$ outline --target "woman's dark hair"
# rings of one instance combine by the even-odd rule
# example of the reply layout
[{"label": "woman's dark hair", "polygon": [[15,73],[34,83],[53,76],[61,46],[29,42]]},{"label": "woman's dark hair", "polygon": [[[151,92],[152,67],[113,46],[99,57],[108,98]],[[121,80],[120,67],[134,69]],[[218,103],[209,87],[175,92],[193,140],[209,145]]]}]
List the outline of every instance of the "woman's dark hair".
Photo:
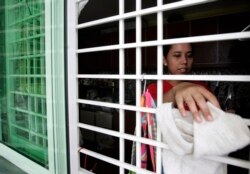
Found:
[{"label": "woman's dark hair", "polygon": [[163,56],[166,57],[172,45],[164,45],[163,48]]},{"label": "woman's dark hair", "polygon": [[[163,56],[166,57],[170,49],[173,44],[169,45],[164,45],[163,48]],[[167,38],[169,39],[178,38],[187,37],[189,36],[183,35],[177,35],[179,36],[169,37]],[[194,48],[192,44],[190,42],[189,44],[191,45],[192,51],[194,51]]]}]

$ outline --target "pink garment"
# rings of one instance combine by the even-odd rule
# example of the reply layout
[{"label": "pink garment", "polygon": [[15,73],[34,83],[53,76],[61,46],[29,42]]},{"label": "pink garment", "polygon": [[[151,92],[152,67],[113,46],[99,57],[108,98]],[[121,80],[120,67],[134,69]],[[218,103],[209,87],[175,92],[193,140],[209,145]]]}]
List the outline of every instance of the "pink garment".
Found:
[{"label": "pink garment", "polygon": [[[155,140],[156,138],[156,129],[155,125],[156,125],[155,119],[155,115],[151,113],[142,113],[142,118],[141,116],[142,122],[142,133],[144,138],[147,138]],[[156,150],[154,146],[143,144],[141,144],[141,167],[145,169],[147,169],[147,165],[148,159],[151,163],[153,168],[154,173],[156,170],[156,163],[155,152]],[[144,92],[141,99],[141,103],[142,107],[151,108],[155,108],[155,104],[153,99],[151,95],[147,90],[145,93]],[[149,147],[150,155],[151,158],[149,159],[148,158],[147,150],[147,146]]]},{"label": "pink garment", "polygon": [[[156,118],[155,114],[142,112],[141,115],[141,121],[142,137],[154,140],[156,140],[157,133],[156,122]],[[141,144],[141,168],[149,170],[151,170],[151,169],[148,165],[149,163],[152,167],[152,171],[156,172],[156,148],[153,146],[145,144]],[[141,101],[141,105],[142,107],[151,108],[156,108],[156,106],[153,99],[151,95],[148,91],[147,91],[142,94]],[[136,165],[136,147],[135,142],[133,142],[131,158],[131,164]],[[135,174],[135,172],[129,170],[129,174]]]}]

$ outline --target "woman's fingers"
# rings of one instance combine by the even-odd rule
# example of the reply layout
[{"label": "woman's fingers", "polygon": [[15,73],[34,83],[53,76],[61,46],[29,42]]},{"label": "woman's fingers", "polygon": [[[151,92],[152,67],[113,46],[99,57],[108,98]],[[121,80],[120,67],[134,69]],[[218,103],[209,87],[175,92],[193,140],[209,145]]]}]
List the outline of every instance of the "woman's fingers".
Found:
[{"label": "woman's fingers", "polygon": [[197,122],[201,122],[202,120],[197,107],[195,99],[193,97],[190,92],[183,95],[176,96],[176,103],[178,108],[183,116],[186,116],[186,110],[185,105],[187,106],[192,114],[192,115]]},{"label": "woman's fingers", "polygon": [[183,95],[178,95],[177,93],[175,100],[176,105],[183,117],[184,116],[185,118],[186,114],[186,110],[184,106],[184,100],[182,96]]},{"label": "woman's fingers", "polygon": [[207,104],[206,99],[202,94],[203,93],[199,93],[195,95],[194,98],[194,99],[196,103],[196,107],[198,107],[198,108],[201,112],[207,121],[212,121],[213,119]]},{"label": "woman's fingers", "polygon": [[201,112],[206,120],[209,121],[213,120],[213,118],[208,107],[207,102],[207,101],[211,102],[214,106],[220,107],[219,103],[217,99],[210,91],[205,88],[201,86],[189,83],[184,83],[180,85],[174,90],[176,104],[182,115],[185,116],[186,114],[184,103],[187,105],[194,118],[197,122],[201,122],[202,120],[200,113]]},{"label": "woman's fingers", "polygon": [[194,97],[194,96],[191,95],[190,98],[186,99],[185,101],[188,107],[194,118],[197,122],[201,122],[202,121],[201,117],[199,113],[199,109],[197,107],[196,102],[197,102]]},{"label": "woman's fingers", "polygon": [[208,90],[202,87],[200,89],[200,93],[202,93],[202,94],[206,100],[207,101],[208,101],[214,105],[215,106],[219,108],[220,108],[220,105],[218,100],[214,94]]}]

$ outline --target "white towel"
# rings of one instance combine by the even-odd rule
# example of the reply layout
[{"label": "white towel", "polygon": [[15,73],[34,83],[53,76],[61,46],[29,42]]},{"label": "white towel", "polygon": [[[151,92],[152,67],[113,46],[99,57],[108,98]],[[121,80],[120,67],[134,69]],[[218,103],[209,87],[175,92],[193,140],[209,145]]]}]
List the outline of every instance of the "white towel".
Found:
[{"label": "white towel", "polygon": [[241,117],[235,114],[227,113],[217,108],[208,102],[209,108],[213,117],[213,121],[207,121],[203,120],[200,124],[195,122],[190,112],[188,112],[188,117],[182,117],[178,109],[173,108],[171,103],[167,103],[163,104],[157,108],[157,123],[163,137],[163,142],[168,143],[169,149],[164,149],[162,155],[164,174],[223,174],[227,172],[225,164],[209,160],[202,158],[205,156],[224,155],[242,148],[250,143],[250,132],[248,126]]}]

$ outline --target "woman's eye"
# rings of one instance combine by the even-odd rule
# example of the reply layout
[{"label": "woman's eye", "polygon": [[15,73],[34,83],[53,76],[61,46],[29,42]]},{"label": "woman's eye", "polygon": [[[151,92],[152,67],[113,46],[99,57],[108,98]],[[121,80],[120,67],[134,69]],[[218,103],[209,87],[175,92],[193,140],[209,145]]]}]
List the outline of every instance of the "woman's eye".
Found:
[{"label": "woman's eye", "polygon": [[181,57],[181,54],[175,54],[172,56],[177,57]]},{"label": "woman's eye", "polygon": [[193,58],[193,54],[187,54],[188,59],[189,58]]}]

